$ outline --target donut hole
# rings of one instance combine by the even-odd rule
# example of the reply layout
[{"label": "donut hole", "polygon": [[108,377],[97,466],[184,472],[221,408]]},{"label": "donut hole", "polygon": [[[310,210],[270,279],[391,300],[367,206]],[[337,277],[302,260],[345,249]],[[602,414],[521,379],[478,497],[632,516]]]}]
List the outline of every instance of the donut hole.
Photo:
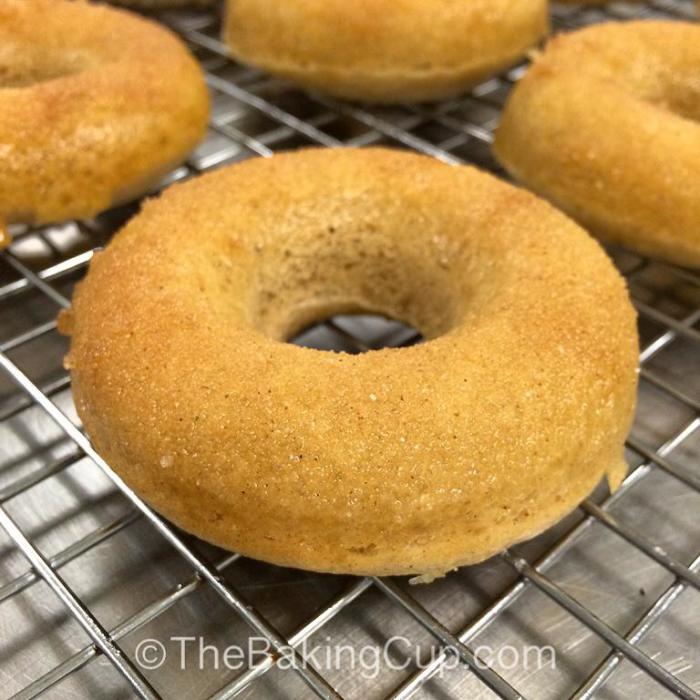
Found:
[{"label": "donut hole", "polygon": [[79,73],[87,68],[87,62],[84,56],[78,53],[67,53],[41,49],[40,47],[9,43],[0,48],[0,88],[26,88]]},{"label": "donut hole", "polygon": [[691,121],[700,121],[700,83],[697,78],[696,62],[689,56],[684,55],[679,47],[679,56],[667,56],[668,62],[664,62],[657,70],[653,80],[648,79],[645,85],[640,86],[639,93],[661,108],[665,109],[678,116]]},{"label": "donut hole", "polygon": [[695,75],[691,76],[691,81],[682,75],[678,76],[671,74],[662,76],[654,85],[639,89],[639,93],[642,98],[658,107],[690,121],[700,121],[700,86],[695,79]]},{"label": "donut hole", "polygon": [[346,314],[328,317],[307,327],[287,341],[303,347],[320,350],[356,354],[387,348],[407,347],[423,342],[423,336],[413,327],[399,321],[375,314]]},{"label": "donut hole", "polygon": [[691,121],[700,122],[700,89],[694,92],[688,91],[684,91],[677,93],[672,91],[667,94],[665,102],[668,110],[683,118]]},{"label": "donut hole", "polygon": [[352,334],[356,331],[347,329],[348,322],[359,334],[358,342],[343,343],[341,349],[350,351],[354,348],[377,349],[390,346],[394,337],[436,338],[454,327],[459,305],[461,280],[445,272],[445,260],[430,249],[422,250],[417,246],[404,250],[397,246],[395,237],[389,238],[374,230],[373,236],[357,237],[347,234],[311,236],[297,245],[263,252],[257,269],[249,311],[252,324],[266,336],[282,342],[295,342],[313,347],[319,341],[321,350],[329,342],[332,350],[338,345],[322,329],[331,329],[336,334]]}]

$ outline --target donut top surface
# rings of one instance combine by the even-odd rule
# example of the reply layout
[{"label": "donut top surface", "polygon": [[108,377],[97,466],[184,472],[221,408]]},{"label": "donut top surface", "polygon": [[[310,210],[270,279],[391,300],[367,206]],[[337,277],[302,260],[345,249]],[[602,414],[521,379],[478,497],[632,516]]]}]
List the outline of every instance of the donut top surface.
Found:
[{"label": "donut top surface", "polygon": [[662,20],[640,20],[599,24],[570,33],[559,34],[548,42],[545,53],[534,59],[532,76],[555,77],[559,74],[577,75],[579,79],[599,81],[600,88],[606,85],[623,90],[625,95],[653,104],[678,116],[696,122],[700,120],[700,82],[698,78],[700,57],[700,26],[691,23]]}]

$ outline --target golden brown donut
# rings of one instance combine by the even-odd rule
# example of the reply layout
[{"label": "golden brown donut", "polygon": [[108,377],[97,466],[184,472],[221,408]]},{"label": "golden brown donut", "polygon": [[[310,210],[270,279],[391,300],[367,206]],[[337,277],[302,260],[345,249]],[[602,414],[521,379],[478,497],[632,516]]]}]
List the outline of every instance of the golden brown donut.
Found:
[{"label": "golden brown donut", "polygon": [[[69,362],[77,409],[97,449],[142,497],[181,527],[213,543],[276,564],[351,574],[439,574],[460,565],[479,561],[513,543],[535,535],[573,509],[607,473],[614,487],[624,474],[623,447],[635,403],[637,348],[635,317],[623,281],[597,243],[550,205],[469,166],[455,167],[404,151],[374,150],[309,150],[247,161],[174,187],[144,207],[93,262],[61,327],[72,334]],[[363,310],[398,318],[419,329],[430,340],[415,347],[381,350],[357,356],[298,347],[282,342],[310,323],[336,313]]]},{"label": "golden brown donut", "polygon": [[603,238],[682,265],[700,266],[700,33],[698,24],[667,21],[637,21],[598,25],[554,38],[511,94],[496,135],[495,154],[512,175],[546,197]]},{"label": "golden brown donut", "polygon": [[4,0],[0,5],[0,146],[3,156],[0,172],[0,219],[40,224],[93,215],[119,201],[129,199],[156,182],[186,156],[203,135],[208,113],[208,95],[201,71],[183,44],[166,28],[121,10],[69,0]]},{"label": "golden brown donut", "polygon": [[296,0],[292,3],[275,0],[228,0],[224,26],[224,38],[235,58],[297,82],[307,88],[344,98],[383,103],[433,100],[453,95],[514,63],[548,31],[548,3],[544,0],[470,0],[464,3],[448,0]]}]

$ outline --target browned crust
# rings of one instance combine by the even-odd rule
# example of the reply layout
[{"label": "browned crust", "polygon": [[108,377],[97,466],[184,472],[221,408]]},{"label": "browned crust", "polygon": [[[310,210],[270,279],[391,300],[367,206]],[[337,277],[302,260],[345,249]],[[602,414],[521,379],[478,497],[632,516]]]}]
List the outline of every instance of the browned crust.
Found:
[{"label": "browned crust", "polygon": [[700,85],[697,79],[700,62],[700,26],[692,23],[664,21],[639,21],[598,25],[553,39],[512,93],[496,135],[495,155],[515,177],[565,210],[598,235],[646,254],[688,266],[700,266]]},{"label": "browned crust", "polygon": [[299,0],[294,3],[280,3],[275,0],[228,0],[223,35],[235,58],[298,82],[305,87],[345,98],[381,102],[433,100],[455,94],[512,64],[545,34],[548,28],[548,3],[544,0],[521,0],[517,4],[506,0],[472,0],[462,3],[440,0],[386,0],[382,2],[375,0]]},{"label": "browned crust", "polygon": [[[208,96],[201,70],[180,41],[164,27],[122,10],[69,0],[4,0],[0,9],[0,39],[3,43],[0,79],[13,86],[0,88],[0,146],[3,150],[3,166],[0,170],[0,219],[41,223],[94,215],[125,195],[148,185],[188,154],[204,133],[208,112]],[[41,26],[41,42],[37,42],[37,28]]]},{"label": "browned crust", "polygon": [[[247,161],[172,188],[144,208],[92,263],[61,328],[72,333],[69,361],[77,409],[96,448],[142,497],[181,527],[219,545],[269,562],[317,570],[363,574],[433,574],[484,558],[517,540],[534,535],[575,507],[607,472],[619,481],[623,446],[634,408],[637,358],[635,318],[623,281],[598,245],[573,223],[541,200],[469,167],[452,167],[415,154],[370,148],[366,150],[310,150]],[[409,321],[434,340],[415,347],[353,356],[305,349],[277,341],[302,324],[342,309],[371,309]]]}]

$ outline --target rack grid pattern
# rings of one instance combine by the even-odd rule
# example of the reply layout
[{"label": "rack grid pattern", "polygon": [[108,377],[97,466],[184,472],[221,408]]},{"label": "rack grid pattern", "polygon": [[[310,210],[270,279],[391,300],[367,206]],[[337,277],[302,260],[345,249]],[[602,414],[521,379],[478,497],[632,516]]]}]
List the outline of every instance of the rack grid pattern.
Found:
[{"label": "rack grid pattern", "polygon": [[[71,287],[86,270],[92,255],[136,209],[135,203],[90,220],[43,228],[16,227],[14,246],[0,254],[0,431],[29,430],[26,445],[42,445],[41,419],[21,423],[23,416],[43,413],[58,431],[59,452],[25,454],[18,464],[0,464],[0,546],[0,609],[40,586],[45,597],[55,596],[82,631],[81,643],[57,663],[26,670],[27,683],[9,689],[19,698],[32,698],[53,690],[58,698],[65,683],[88,666],[116,669],[124,697],[179,697],[160,688],[158,675],[142,669],[130,651],[139,635],[199,595],[218,595],[217,615],[232,615],[269,643],[271,653],[244,671],[215,677],[215,686],[199,684],[197,696],[222,699],[263,687],[270,697],[296,697],[464,697],[529,697],[525,681],[511,670],[479,660],[476,642],[494,623],[504,621],[515,604],[534,592],[561,614],[579,622],[585,638],[604,644],[591,666],[578,669],[567,695],[581,699],[606,696],[609,681],[631,664],[634,683],[649,683],[654,697],[700,698],[700,684],[688,674],[690,666],[665,662],[644,643],[678,601],[700,590],[699,532],[692,533],[690,549],[681,554],[626,518],[626,504],[640,484],[661,476],[672,481],[684,500],[700,494],[700,473],[693,466],[700,424],[700,401],[696,396],[697,382],[677,363],[687,356],[696,370],[700,335],[700,277],[695,273],[619,251],[611,252],[627,279],[641,320],[641,406],[650,392],[671,407],[673,430],[653,406],[646,440],[633,431],[628,443],[631,471],[615,494],[595,493],[534,556],[526,547],[505,552],[492,565],[500,568],[496,593],[459,624],[444,615],[431,596],[441,583],[414,588],[394,579],[332,577],[333,595],[317,602],[308,616],[283,630],[248,595],[255,585],[238,586],[235,570],[245,562],[238,555],[222,553],[182,534],[147,507],[95,452],[77,422],[69,401],[69,377],[60,367],[61,341],[56,335],[55,311],[68,306]],[[292,86],[230,61],[220,40],[217,16],[210,12],[168,12],[159,17],[182,35],[203,65],[214,101],[208,140],[163,185],[243,159],[307,145],[337,146],[381,144],[413,149],[452,163],[470,162],[502,174],[488,152],[504,97],[526,67],[520,66],[457,99],[430,106],[371,108],[298,92]],[[361,625],[363,601],[371,597],[406,614],[431,659],[384,682],[373,678],[374,693],[346,683],[350,668],[330,675],[304,656],[305,642],[322,634],[337,618],[351,610]],[[91,597],[83,596],[63,573],[96,550],[109,559],[110,545],[120,537],[177,553],[185,565],[181,575],[147,604],[118,617],[93,609]],[[666,577],[624,627],[581,600],[574,587],[558,581],[554,572],[582,542],[593,549],[603,533],[653,562]],[[113,484],[110,493],[129,508],[49,555],[12,508],[40,487],[47,487],[87,461]],[[388,345],[406,345],[419,339],[408,329],[391,324],[377,328],[341,317],[324,322],[305,342],[355,352]],[[694,19],[693,3],[682,0],[656,0],[642,7],[615,2],[604,9],[553,8],[555,26],[562,31],[604,20],[648,16]],[[432,685],[455,655],[469,679],[438,690]],[[274,660],[294,648],[294,667],[281,673]],[[0,659],[18,654],[9,638],[0,641]],[[254,565],[254,573],[265,580],[274,568]],[[20,552],[25,565],[3,563]],[[258,686],[264,676],[273,676],[278,685]],[[60,349],[42,355],[46,339]],[[301,682],[285,688],[290,674]],[[646,580],[639,580],[642,596]]]}]

